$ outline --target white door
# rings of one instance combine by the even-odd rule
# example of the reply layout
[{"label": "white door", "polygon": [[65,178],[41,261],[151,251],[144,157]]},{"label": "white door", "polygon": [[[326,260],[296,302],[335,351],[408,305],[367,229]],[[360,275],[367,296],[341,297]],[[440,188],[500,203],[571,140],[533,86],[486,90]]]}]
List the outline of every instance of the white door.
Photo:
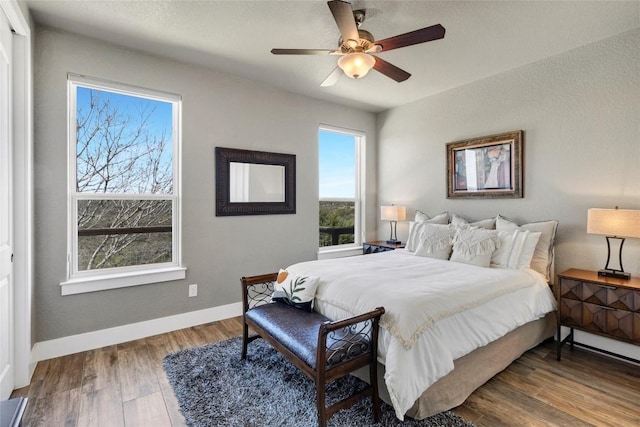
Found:
[{"label": "white door", "polygon": [[13,288],[12,259],[13,255],[12,238],[13,231],[12,220],[12,186],[11,179],[12,175],[11,128],[10,104],[11,96],[11,77],[10,72],[12,35],[8,19],[0,8],[0,399],[7,399],[14,387],[14,368],[13,359],[14,355],[13,326]]}]

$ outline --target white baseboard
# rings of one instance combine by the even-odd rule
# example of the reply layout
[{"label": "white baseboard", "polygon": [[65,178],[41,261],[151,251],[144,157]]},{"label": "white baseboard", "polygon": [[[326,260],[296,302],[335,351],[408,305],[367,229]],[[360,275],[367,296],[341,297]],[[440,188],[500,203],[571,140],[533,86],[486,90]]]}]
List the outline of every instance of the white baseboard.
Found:
[{"label": "white baseboard", "polygon": [[32,365],[40,361],[130,341],[181,329],[242,315],[242,302],[230,304],[141,322],[70,336],[36,343],[32,348],[31,361]]}]

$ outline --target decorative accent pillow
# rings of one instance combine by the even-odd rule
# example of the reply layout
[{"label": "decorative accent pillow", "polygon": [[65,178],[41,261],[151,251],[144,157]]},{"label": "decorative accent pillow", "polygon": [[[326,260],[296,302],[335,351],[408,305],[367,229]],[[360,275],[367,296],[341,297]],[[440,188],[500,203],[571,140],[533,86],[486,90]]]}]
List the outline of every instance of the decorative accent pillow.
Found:
[{"label": "decorative accent pillow", "polygon": [[458,227],[470,226],[492,230],[496,228],[496,218],[492,218],[481,220],[474,222],[470,223],[464,218],[456,214],[452,214],[451,221],[451,225]]},{"label": "decorative accent pillow", "polygon": [[508,268],[517,269],[527,269],[531,267],[531,262],[533,255],[541,234],[540,232],[531,232],[527,230],[525,231],[518,231],[514,233],[513,245],[508,264]]},{"label": "decorative accent pillow", "polygon": [[498,231],[497,234],[500,244],[491,257],[491,267],[519,269],[528,269],[536,246],[541,234],[538,232],[532,233],[528,231],[512,230],[510,231]]},{"label": "decorative accent pillow", "polygon": [[450,259],[451,261],[475,265],[483,267],[489,267],[492,255],[499,244],[499,240],[495,231],[476,228],[458,228],[453,241],[453,252]]},{"label": "decorative accent pillow", "polygon": [[554,220],[524,224],[519,226],[514,222],[504,217],[498,215],[496,222],[496,230],[501,231],[519,230],[523,231],[540,232],[541,234],[535,248],[530,264],[530,268],[538,272],[544,276],[548,282],[551,278],[551,264],[553,260],[552,254],[556,231],[557,231],[558,221]]},{"label": "decorative accent pillow", "polygon": [[426,222],[423,222],[414,224],[415,247],[414,254],[420,256],[442,259],[447,260],[450,256],[453,243],[453,237],[455,234],[455,229],[451,228],[447,225],[437,224],[433,224]]},{"label": "decorative accent pillow", "polygon": [[290,273],[286,270],[280,268],[275,285],[271,301],[287,304],[299,309],[310,312],[312,311],[312,306],[319,280],[319,278],[314,276],[301,276]]},{"label": "decorative accent pillow", "polygon": [[406,250],[411,252],[415,252],[417,243],[417,239],[415,235],[415,225],[422,223],[438,224],[447,225],[449,221],[449,215],[447,212],[434,216],[436,217],[431,218],[422,212],[416,209],[415,217],[415,221],[409,222],[409,236],[405,246]]},{"label": "decorative accent pillow", "polygon": [[520,232],[516,230],[514,231],[497,231],[497,236],[500,241],[500,244],[496,250],[492,255],[491,258],[490,266],[498,268],[508,268],[509,261],[513,247],[516,234]]}]

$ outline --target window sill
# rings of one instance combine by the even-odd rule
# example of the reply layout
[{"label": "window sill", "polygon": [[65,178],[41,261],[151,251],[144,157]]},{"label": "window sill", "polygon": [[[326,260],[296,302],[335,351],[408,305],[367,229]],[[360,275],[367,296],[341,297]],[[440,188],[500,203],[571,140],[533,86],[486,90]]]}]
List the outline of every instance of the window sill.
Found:
[{"label": "window sill", "polygon": [[170,267],[164,268],[99,276],[79,278],[73,279],[60,283],[62,296],[106,290],[170,281],[184,279],[186,276],[186,268],[182,267]]},{"label": "window sill", "polygon": [[363,253],[362,246],[352,246],[348,247],[345,247],[319,250],[317,256],[319,260],[326,259],[339,258],[360,255]]}]

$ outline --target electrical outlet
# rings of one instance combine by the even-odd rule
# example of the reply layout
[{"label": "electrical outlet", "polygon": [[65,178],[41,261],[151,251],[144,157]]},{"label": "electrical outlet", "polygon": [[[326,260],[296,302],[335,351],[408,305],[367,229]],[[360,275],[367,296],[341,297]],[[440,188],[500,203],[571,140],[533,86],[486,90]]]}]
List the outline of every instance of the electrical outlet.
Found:
[{"label": "electrical outlet", "polygon": [[191,297],[196,297],[198,294],[198,285],[196,284],[191,284],[190,286],[189,284],[188,296]]}]

